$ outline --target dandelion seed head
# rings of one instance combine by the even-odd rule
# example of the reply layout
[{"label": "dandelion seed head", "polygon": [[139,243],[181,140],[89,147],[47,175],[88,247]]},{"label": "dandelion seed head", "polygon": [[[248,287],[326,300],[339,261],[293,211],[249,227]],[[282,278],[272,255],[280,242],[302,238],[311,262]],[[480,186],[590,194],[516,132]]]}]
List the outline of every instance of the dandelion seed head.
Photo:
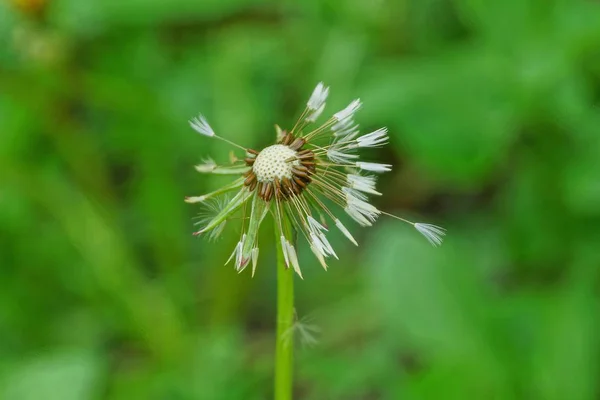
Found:
[{"label": "dandelion seed head", "polygon": [[[324,111],[330,89],[320,82],[313,91],[303,111],[290,131],[276,126],[276,142],[259,151],[244,147],[216,134],[202,115],[192,119],[190,124],[194,130],[203,135],[226,143],[244,151],[243,158],[232,153],[229,166],[220,166],[210,159],[195,167],[201,173],[238,175],[233,182],[211,193],[185,198],[186,203],[203,203],[212,213],[200,223],[204,226],[194,234],[198,235],[209,232],[210,238],[216,238],[225,227],[225,223],[237,213],[242,214],[240,239],[227,262],[233,261],[235,270],[241,272],[250,264],[253,277],[258,263],[258,231],[263,220],[269,213],[274,217],[286,266],[292,269],[302,278],[295,237],[303,237],[324,269],[328,268],[327,259],[339,257],[329,241],[328,220],[351,242],[358,245],[348,228],[339,219],[337,213],[342,210],[359,225],[366,227],[373,225],[381,214],[389,215],[412,225],[435,247],[441,244],[444,230],[434,225],[412,222],[381,211],[370,203],[370,197],[382,195],[376,189],[377,178],[364,172],[384,173],[391,170],[392,165],[362,161],[359,153],[362,148],[376,148],[386,145],[389,139],[387,128],[381,128],[361,136],[359,126],[353,119],[363,104],[357,99],[315,128],[309,128]],[[237,190],[237,194],[223,202],[211,202],[212,199],[232,190]]]},{"label": "dandelion seed head", "polygon": [[272,182],[276,179],[282,180],[283,178],[292,179],[292,170],[293,166],[298,165],[298,160],[288,162],[287,160],[296,157],[296,152],[287,146],[280,144],[276,144],[263,149],[257,157],[253,165],[253,171],[256,177],[259,182]]}]

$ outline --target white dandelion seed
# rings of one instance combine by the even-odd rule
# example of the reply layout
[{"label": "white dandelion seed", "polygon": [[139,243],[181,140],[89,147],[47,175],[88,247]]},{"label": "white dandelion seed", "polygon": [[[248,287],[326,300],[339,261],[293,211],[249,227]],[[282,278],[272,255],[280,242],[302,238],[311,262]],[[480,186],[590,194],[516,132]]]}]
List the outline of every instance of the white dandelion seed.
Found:
[{"label": "white dandelion seed", "polygon": [[367,202],[351,194],[347,193],[346,197],[347,199],[347,203],[346,212],[359,223],[364,226],[371,226],[376,220],[381,212],[374,206]]},{"label": "white dandelion seed", "polygon": [[238,244],[239,244],[238,251],[237,249],[235,260],[235,267],[240,273],[245,266],[246,266],[247,260],[244,260],[243,250],[245,242],[246,242],[246,234],[243,234],[242,238]]},{"label": "white dandelion seed", "polygon": [[319,249],[315,247],[315,243],[314,242],[310,242],[310,248],[317,259],[320,263],[322,267],[326,270],[328,269],[328,266],[325,261],[324,256],[322,249]]},{"label": "white dandelion seed", "polygon": [[299,275],[299,277],[303,279],[295,249],[290,243],[286,241],[286,250],[289,259],[295,272]]},{"label": "white dandelion seed", "polygon": [[358,243],[351,234],[348,230],[342,223],[339,219],[335,219],[335,224],[338,228],[351,242],[357,246],[358,246]]},{"label": "white dandelion seed", "polygon": [[300,320],[295,320],[291,327],[284,332],[281,337],[284,346],[290,346],[293,338],[298,337],[303,346],[315,346],[318,342],[316,335],[320,334],[321,330],[318,326],[309,323],[311,318],[304,317]]},{"label": "white dandelion seed", "polygon": [[319,82],[313,92],[307,104],[308,109],[314,111],[321,109],[325,104],[329,91],[329,87],[325,87],[323,83]]},{"label": "white dandelion seed", "polygon": [[287,243],[288,243],[284,235],[281,235],[280,238],[281,246],[284,257],[284,259],[286,267],[288,267],[291,265],[290,264],[287,247]]},{"label": "white dandelion seed", "polygon": [[372,176],[365,175],[347,174],[347,181],[350,188],[366,193],[380,196],[382,194],[375,190],[376,182],[376,177]]},{"label": "white dandelion seed", "polygon": [[391,171],[391,165],[389,164],[384,164],[368,162],[356,162],[355,165],[362,170],[381,173],[382,172],[386,172]]},{"label": "white dandelion seed", "polygon": [[388,140],[387,132],[387,128],[381,128],[377,130],[368,134],[362,136],[356,139],[356,143],[358,147],[366,148],[367,147],[380,147],[387,144]]},{"label": "white dandelion seed", "polygon": [[334,118],[338,121],[342,121],[349,120],[354,114],[360,108],[362,104],[359,99],[355,99],[345,108],[334,115]]},{"label": "white dandelion seed", "polygon": [[307,221],[308,219],[309,228],[312,232],[317,233],[317,234],[323,231],[327,231],[327,230],[324,226],[311,216],[308,216]]},{"label": "white dandelion seed", "polygon": [[331,128],[335,136],[340,136],[344,137],[351,133],[358,132],[358,126],[350,116],[345,119],[339,120],[336,119],[338,122],[334,124]]},{"label": "white dandelion seed", "polygon": [[338,257],[330,243],[326,237],[324,233],[321,233],[317,236],[320,241],[323,248],[324,249],[327,256],[332,256],[337,259],[339,260],[339,257]]},{"label": "white dandelion seed", "polygon": [[199,133],[206,136],[211,137],[216,136],[213,130],[205,118],[201,113],[199,116],[194,118],[189,121],[191,127]]},{"label": "white dandelion seed", "polygon": [[[226,194],[216,198],[211,198],[204,202],[203,204],[205,208],[198,216],[198,222],[195,222],[195,225],[204,225],[210,222],[214,217],[216,215],[230,202],[230,196]],[[221,222],[213,229],[208,233],[208,237],[210,241],[216,241],[220,236],[224,230],[227,223],[227,218]]]},{"label": "white dandelion seed", "polygon": [[311,113],[310,114],[306,119],[307,122],[314,122],[317,120],[324,110],[325,106],[325,104],[323,104],[323,105]]},{"label": "white dandelion seed", "polygon": [[252,276],[254,276],[258,260],[259,250],[259,248],[257,247],[253,249],[251,253],[252,265]]},{"label": "white dandelion seed", "polygon": [[346,196],[348,198],[353,198],[358,199],[365,202],[368,202],[368,196],[360,191],[357,190],[350,187],[342,187],[342,191]]},{"label": "white dandelion seed", "polygon": [[327,157],[332,161],[335,163],[342,164],[348,164],[356,162],[354,161],[360,156],[356,154],[343,153],[345,152],[335,150],[332,148],[327,151]]},{"label": "white dandelion seed", "polygon": [[245,237],[244,235],[241,240],[238,242],[230,256],[226,262],[225,265],[229,264],[229,263],[233,258],[237,259],[235,263],[237,267],[237,262],[240,252],[241,254],[241,250]]},{"label": "white dandelion seed", "polygon": [[332,126],[332,131],[334,138],[334,142],[338,148],[344,147],[338,144],[341,142],[348,142],[354,139],[359,133],[359,125],[352,125],[353,121],[349,120],[351,121],[343,124],[339,123]]},{"label": "white dandelion seed", "polygon": [[195,166],[195,168],[198,172],[205,173],[209,173],[213,171],[217,168],[217,165],[215,161],[210,158],[206,158],[202,163]]},{"label": "white dandelion seed", "polygon": [[445,234],[445,229],[435,225],[423,223],[415,223],[414,225],[415,229],[425,237],[434,247],[442,244],[443,238]]}]

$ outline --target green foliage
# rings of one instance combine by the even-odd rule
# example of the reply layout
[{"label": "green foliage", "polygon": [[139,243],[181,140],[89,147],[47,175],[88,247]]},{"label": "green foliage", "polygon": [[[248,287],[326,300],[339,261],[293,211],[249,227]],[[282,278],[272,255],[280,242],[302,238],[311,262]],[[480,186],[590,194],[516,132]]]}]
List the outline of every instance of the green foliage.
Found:
[{"label": "green foliage", "polygon": [[297,399],[592,399],[598,396],[598,306],[600,222],[600,5],[588,0],[460,0],[306,1],[293,4],[264,0],[16,1],[0,2],[0,398],[10,400],[53,399],[260,399],[272,396],[275,319],[275,246],[267,219],[260,234],[260,264],[254,279],[222,266],[238,240],[234,222],[216,244],[191,236],[199,207],[183,203],[184,196],[209,193],[231,180],[227,177],[200,177],[192,167],[207,156],[226,162],[230,148],[193,133],[186,121],[201,111],[221,135],[258,149],[273,140],[275,123],[288,128],[319,80],[331,85],[330,112],[360,95],[365,107],[356,117],[366,131],[387,124],[391,134],[391,146],[368,157],[395,165],[392,172],[381,177],[379,208],[402,215],[411,212],[448,229],[448,242],[436,250],[408,226],[384,219],[369,231],[347,223],[361,245],[358,249],[333,231],[330,238],[340,258],[325,274],[307,247],[298,249],[305,279],[294,284],[299,322],[320,327],[319,344],[303,346],[300,332],[295,353]]}]

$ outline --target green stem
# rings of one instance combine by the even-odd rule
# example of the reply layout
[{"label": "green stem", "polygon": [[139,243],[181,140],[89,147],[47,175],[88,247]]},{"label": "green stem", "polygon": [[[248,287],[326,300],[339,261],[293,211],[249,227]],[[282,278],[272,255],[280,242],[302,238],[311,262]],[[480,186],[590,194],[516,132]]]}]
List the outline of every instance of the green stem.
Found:
[{"label": "green stem", "polygon": [[277,260],[277,325],[275,359],[275,369],[274,398],[277,400],[287,400],[292,399],[293,373],[293,333],[294,315],[293,268],[286,268],[284,257],[279,236],[276,230],[276,243],[278,243]]}]

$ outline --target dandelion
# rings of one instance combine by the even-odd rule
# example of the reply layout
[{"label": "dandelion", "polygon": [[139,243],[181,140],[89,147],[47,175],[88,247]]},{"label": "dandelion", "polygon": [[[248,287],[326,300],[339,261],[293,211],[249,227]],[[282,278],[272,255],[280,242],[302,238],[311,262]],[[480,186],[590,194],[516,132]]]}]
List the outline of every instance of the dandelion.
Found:
[{"label": "dandelion", "polygon": [[212,199],[234,191],[235,195],[227,202],[218,202],[220,208],[211,219],[203,219],[203,225],[194,235],[210,233],[213,239],[222,231],[226,221],[238,213],[242,214],[242,227],[239,240],[228,262],[233,261],[236,270],[241,272],[250,264],[255,275],[259,250],[257,236],[261,223],[269,212],[273,215],[286,267],[291,268],[302,278],[302,274],[293,237],[296,232],[307,241],[316,258],[326,270],[328,258],[339,258],[327,238],[329,221],[356,246],[357,242],[337,216],[338,208],[343,210],[361,226],[371,226],[381,214],[391,216],[411,225],[434,246],[441,245],[445,230],[435,225],[414,222],[383,212],[369,202],[369,195],[382,195],[376,189],[376,174],[391,171],[392,165],[360,160],[358,151],[363,148],[378,148],[388,143],[388,128],[381,128],[361,136],[353,115],[363,106],[358,98],[317,127],[309,128],[323,112],[330,89],[319,82],[308,101],[306,108],[290,131],[278,129],[277,142],[259,151],[244,147],[217,135],[204,116],[200,115],[190,121],[191,127],[202,135],[224,141],[245,152],[243,158],[232,157],[233,164],[221,166],[210,159],[195,167],[198,172],[205,173],[238,175],[237,179],[216,191],[200,196],[186,197],[187,203],[206,203]]},{"label": "dandelion", "polygon": [[253,277],[257,268],[259,252],[258,232],[262,222],[269,212],[274,218],[279,244],[277,278],[277,326],[275,360],[275,384],[274,391],[276,399],[290,399],[292,391],[292,340],[295,333],[309,342],[314,342],[315,327],[296,321],[293,303],[293,271],[302,279],[302,273],[296,249],[296,236],[303,237],[319,262],[326,271],[329,258],[339,258],[328,238],[330,223],[353,244],[359,245],[350,231],[340,220],[337,213],[342,210],[361,226],[371,226],[382,214],[410,224],[434,246],[440,245],[445,232],[443,228],[425,223],[416,223],[380,210],[369,202],[369,196],[382,194],[376,190],[377,174],[390,171],[391,165],[361,160],[358,152],[364,148],[378,148],[388,144],[388,132],[385,127],[362,135],[353,117],[362,105],[360,99],[353,100],[349,105],[319,125],[311,127],[324,111],[330,89],[320,82],[311,95],[304,110],[290,131],[283,130],[276,126],[276,142],[260,151],[241,146],[217,134],[202,114],[189,121],[191,127],[201,135],[223,141],[245,153],[242,159],[230,154],[230,165],[219,165],[209,158],[194,168],[200,173],[223,174],[238,176],[232,182],[210,193],[184,198],[187,203],[204,203],[211,213],[199,221],[201,228],[193,234],[215,239],[224,229],[227,221],[240,214],[241,227],[240,238],[226,263],[232,262],[239,273],[251,265]]}]

